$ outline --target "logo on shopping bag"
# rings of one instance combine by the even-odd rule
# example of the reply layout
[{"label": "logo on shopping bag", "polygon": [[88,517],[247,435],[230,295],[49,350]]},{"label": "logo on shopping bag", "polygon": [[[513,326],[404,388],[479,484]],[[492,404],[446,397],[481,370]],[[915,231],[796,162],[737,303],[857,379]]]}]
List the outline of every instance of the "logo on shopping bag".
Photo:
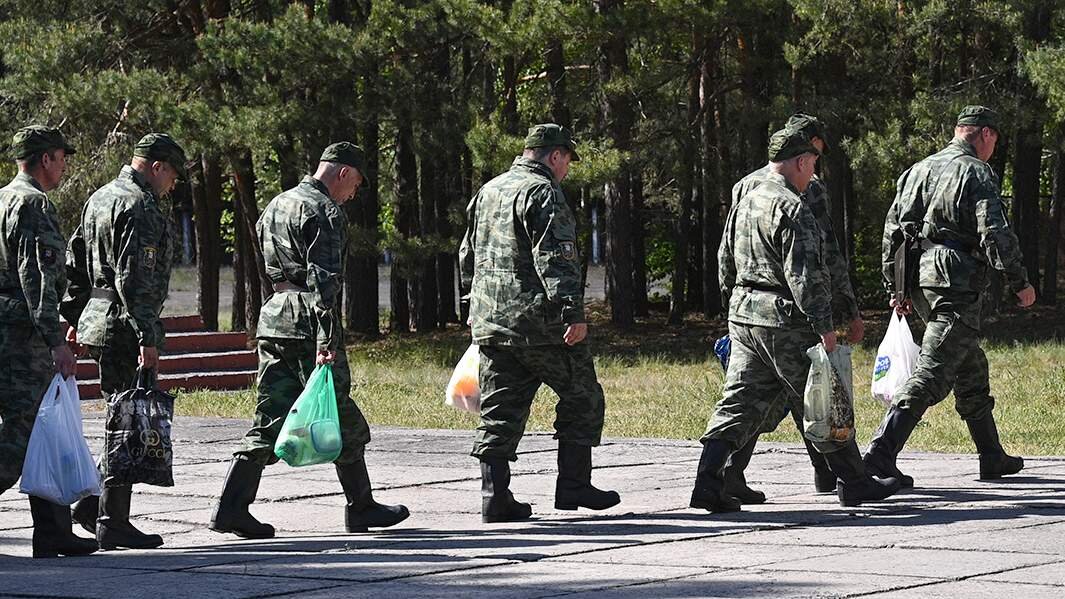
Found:
[{"label": "logo on shopping bag", "polygon": [[134,457],[143,457],[159,459],[165,458],[165,449],[162,445],[162,439],[160,433],[153,429],[141,430],[139,437],[141,443],[139,447],[131,447],[130,454]]},{"label": "logo on shopping bag", "polygon": [[887,374],[891,367],[891,360],[889,356],[878,356],[874,366],[873,377],[873,381],[878,381],[884,378]]}]

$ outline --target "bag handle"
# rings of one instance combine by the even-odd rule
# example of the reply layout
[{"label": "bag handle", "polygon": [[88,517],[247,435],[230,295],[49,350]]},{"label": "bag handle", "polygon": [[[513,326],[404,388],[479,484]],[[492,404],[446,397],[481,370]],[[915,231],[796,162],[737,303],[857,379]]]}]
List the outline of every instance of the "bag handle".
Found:
[{"label": "bag handle", "polygon": [[129,387],[132,389],[141,389],[150,390],[155,388],[157,379],[156,376],[156,370],[138,366],[134,379]]}]

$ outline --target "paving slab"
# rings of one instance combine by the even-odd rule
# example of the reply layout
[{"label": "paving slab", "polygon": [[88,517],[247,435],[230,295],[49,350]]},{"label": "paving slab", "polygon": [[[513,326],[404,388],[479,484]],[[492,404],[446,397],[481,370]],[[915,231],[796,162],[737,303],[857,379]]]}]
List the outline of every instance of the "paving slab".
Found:
[{"label": "paving slab", "polygon": [[[25,497],[11,490],[0,497],[0,595],[30,597],[296,597],[300,599],[468,596],[473,597],[888,597],[1065,597],[1065,457],[1028,458],[1022,474],[993,482],[978,481],[976,456],[904,452],[899,467],[917,478],[917,487],[882,502],[844,509],[831,494],[814,494],[810,464],[801,444],[761,443],[746,474],[751,484],[767,493],[770,502],[730,514],[711,514],[687,506],[700,451],[697,441],[610,438],[594,451],[594,483],[621,492],[622,504],[601,512],[555,510],[553,505],[557,443],[548,433],[532,432],[522,441],[511,487],[517,498],[533,503],[534,519],[517,523],[483,524],[480,520],[480,479],[477,461],[468,455],[473,432],[375,428],[366,457],[378,502],[408,504],[413,515],[397,527],[363,535],[344,531],[345,499],[331,464],[297,469],[280,463],[266,469],[252,513],[279,530],[275,539],[250,541],[206,529],[232,454],[250,422],[240,419],[178,418],[175,423],[175,487],[136,486],[132,506],[136,526],[165,536],[164,548],[148,551],[112,551],[82,558],[31,560],[31,522]],[[98,413],[86,417],[86,431],[96,451],[102,442],[102,419]]]}]

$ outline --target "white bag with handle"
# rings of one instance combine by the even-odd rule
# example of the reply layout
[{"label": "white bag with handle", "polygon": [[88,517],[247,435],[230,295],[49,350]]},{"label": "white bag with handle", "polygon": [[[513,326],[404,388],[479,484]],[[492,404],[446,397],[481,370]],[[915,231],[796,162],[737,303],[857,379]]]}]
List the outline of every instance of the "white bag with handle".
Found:
[{"label": "white bag with handle", "polygon": [[476,414],[480,414],[479,361],[479,346],[471,345],[466,351],[457,365],[447,387],[445,403],[457,409]]},{"label": "white bag with handle", "polygon": [[885,337],[879,346],[873,369],[871,388],[872,396],[886,405],[890,406],[897,391],[910,377],[915,368],[920,351],[920,347],[914,340],[905,316],[893,313]]},{"label": "white bag with handle", "polygon": [[99,474],[83,434],[81,410],[76,380],[72,376],[64,381],[60,375],[56,374],[44,395],[29,440],[20,486],[20,492],[42,498],[57,504],[68,505],[90,495],[101,495]]}]

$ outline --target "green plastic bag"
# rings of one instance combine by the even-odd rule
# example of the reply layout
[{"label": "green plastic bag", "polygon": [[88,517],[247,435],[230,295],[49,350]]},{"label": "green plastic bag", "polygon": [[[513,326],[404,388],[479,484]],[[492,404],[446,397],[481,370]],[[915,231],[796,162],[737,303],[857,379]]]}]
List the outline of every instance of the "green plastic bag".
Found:
[{"label": "green plastic bag", "polygon": [[317,365],[311,375],[305,388],[293,405],[288,414],[275,444],[274,451],[276,456],[291,466],[296,467],[332,462],[339,456],[342,448],[338,411],[331,365]]}]

